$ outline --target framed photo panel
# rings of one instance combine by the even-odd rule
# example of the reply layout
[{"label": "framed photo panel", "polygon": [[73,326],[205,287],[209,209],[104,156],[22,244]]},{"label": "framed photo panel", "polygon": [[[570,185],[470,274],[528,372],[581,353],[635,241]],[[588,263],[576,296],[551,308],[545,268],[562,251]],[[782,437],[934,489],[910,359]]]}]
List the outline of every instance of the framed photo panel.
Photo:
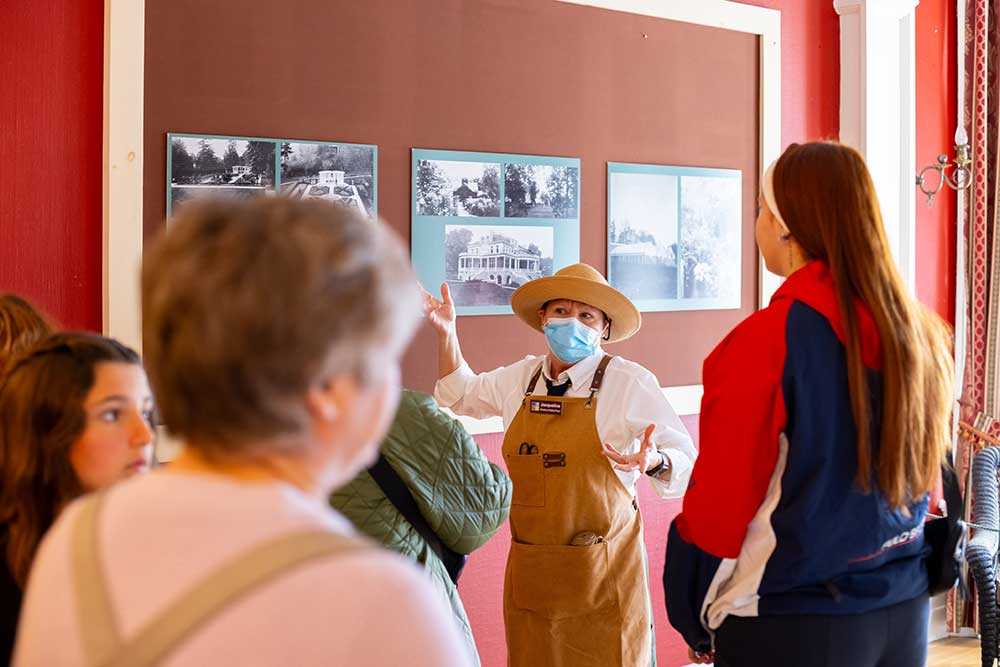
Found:
[{"label": "framed photo panel", "polygon": [[579,260],[580,160],[573,158],[412,149],[412,261],[422,283],[431,293],[438,293],[440,283],[448,282],[459,315],[511,314],[510,295],[519,286],[532,279],[548,275]]},{"label": "framed photo panel", "polygon": [[185,201],[206,197],[238,199],[278,195],[306,199],[321,199],[354,208],[372,218],[377,217],[377,146],[371,145],[314,141],[214,135],[167,133],[167,214],[169,218]]},{"label": "framed photo panel", "polygon": [[618,163],[608,163],[608,279],[611,285],[631,298],[642,311],[718,310],[741,308],[741,199],[742,173],[738,170]]}]

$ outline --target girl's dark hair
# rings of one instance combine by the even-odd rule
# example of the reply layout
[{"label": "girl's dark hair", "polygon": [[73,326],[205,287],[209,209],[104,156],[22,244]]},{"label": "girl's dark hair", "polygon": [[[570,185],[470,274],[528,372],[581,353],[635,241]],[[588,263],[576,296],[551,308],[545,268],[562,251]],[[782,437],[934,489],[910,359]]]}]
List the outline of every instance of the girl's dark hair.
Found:
[{"label": "girl's dark hair", "polygon": [[84,431],[86,420],[83,404],[94,383],[96,365],[106,362],[141,364],[137,352],[114,340],[90,333],[59,333],[42,340],[37,346],[11,363],[5,376],[0,382],[0,521],[7,529],[5,557],[9,568],[16,581],[23,587],[40,540],[65,505],[84,492],[69,460],[69,449]]},{"label": "girl's dark hair", "polygon": [[49,319],[24,299],[14,294],[0,294],[0,379],[6,367],[22,353],[53,332],[53,326]]}]

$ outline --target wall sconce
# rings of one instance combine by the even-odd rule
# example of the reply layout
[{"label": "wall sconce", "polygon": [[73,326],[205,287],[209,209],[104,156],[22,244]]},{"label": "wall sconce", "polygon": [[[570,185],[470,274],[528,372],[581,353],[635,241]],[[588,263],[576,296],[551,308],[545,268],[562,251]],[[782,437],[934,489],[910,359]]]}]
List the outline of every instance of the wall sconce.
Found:
[{"label": "wall sconce", "polygon": [[[937,164],[929,165],[923,168],[916,177],[916,184],[927,198],[927,205],[931,206],[935,197],[945,184],[954,190],[966,190],[971,184],[971,150],[968,143],[968,137],[964,128],[959,125],[954,138],[955,144],[954,149],[956,156],[953,162],[949,164],[948,155],[942,154],[937,157]],[[928,182],[925,175],[929,171],[935,171],[939,174],[936,185],[932,187]],[[952,175],[946,174],[947,169],[953,169]]]}]

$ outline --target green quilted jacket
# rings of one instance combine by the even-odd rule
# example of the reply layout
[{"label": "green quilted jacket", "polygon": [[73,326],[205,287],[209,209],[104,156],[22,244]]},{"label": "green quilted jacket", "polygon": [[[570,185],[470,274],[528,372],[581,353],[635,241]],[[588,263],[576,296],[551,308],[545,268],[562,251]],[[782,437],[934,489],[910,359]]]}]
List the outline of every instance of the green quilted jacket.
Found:
[{"label": "green quilted jacket", "polygon": [[[406,484],[428,524],[449,548],[467,555],[487,542],[507,519],[512,493],[511,481],[503,470],[490,463],[460,423],[442,412],[431,396],[404,389],[397,416],[380,449],[388,462]],[[448,599],[474,656],[476,652],[470,625],[456,587],[436,554],[387,499],[366,470],[330,497],[331,505],[349,519],[361,531],[393,550],[422,564],[435,584]]]}]

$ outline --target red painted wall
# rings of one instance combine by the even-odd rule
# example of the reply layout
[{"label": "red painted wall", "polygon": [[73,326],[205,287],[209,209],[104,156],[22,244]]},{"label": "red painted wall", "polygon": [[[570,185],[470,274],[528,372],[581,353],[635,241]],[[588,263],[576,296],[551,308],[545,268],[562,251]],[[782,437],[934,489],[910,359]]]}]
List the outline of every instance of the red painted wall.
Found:
[{"label": "red painted wall", "polygon": [[[0,2],[0,90],[17,92],[0,96],[0,218],[0,290],[13,290],[30,297],[68,326],[99,329],[101,318],[101,166],[103,1],[99,0],[52,0],[46,3]],[[782,143],[837,136],[839,121],[839,28],[836,16],[827,0],[743,0],[782,11]],[[917,9],[917,164],[929,164],[937,153],[950,149],[955,117],[955,20],[952,0],[922,0]],[[510,538],[506,531],[474,555],[460,585],[486,666],[503,665],[505,650],[500,610],[503,566]],[[917,289],[919,297],[949,319],[953,310],[954,229],[955,196],[946,192],[931,209],[918,207],[917,260]],[[667,625],[659,582],[667,525],[679,509],[679,501],[659,502],[645,488],[641,498],[650,557],[660,665],[671,667],[687,663],[684,646]],[[479,440],[493,460],[499,460],[499,438],[486,436]],[[696,422],[687,421],[696,437]]]},{"label": "red painted wall", "polygon": [[27,297],[69,328],[101,329],[102,254],[103,0],[48,0],[44,2],[0,2],[0,185],[0,292],[12,291]]},{"label": "red painted wall", "polygon": [[839,19],[831,3],[826,0],[738,0],[742,3],[781,10],[782,146],[795,142],[823,139],[837,139],[839,132]]},{"label": "red painted wall", "polygon": [[[957,65],[955,0],[921,0],[916,11],[916,49],[917,163],[918,169],[934,162],[938,154],[946,153],[951,157],[957,114],[956,90],[957,86]],[[958,197],[948,188],[937,196],[932,207],[926,206],[924,196],[914,189],[918,196],[916,250],[916,288],[918,297],[948,321],[954,323],[954,282],[956,237],[955,220]]]},{"label": "red painted wall", "polygon": [[[827,0],[739,0],[745,3],[781,10],[782,14],[782,143],[838,137],[839,130],[839,19]],[[951,154],[956,121],[956,65],[957,61],[955,0],[921,0],[916,10],[916,79],[917,161],[918,169],[933,162],[938,154],[944,152]],[[950,190],[940,193],[932,207],[926,207],[923,196],[914,187],[914,197],[918,199],[916,247],[916,290],[918,298],[949,322],[954,323],[955,218],[957,196]]]}]

